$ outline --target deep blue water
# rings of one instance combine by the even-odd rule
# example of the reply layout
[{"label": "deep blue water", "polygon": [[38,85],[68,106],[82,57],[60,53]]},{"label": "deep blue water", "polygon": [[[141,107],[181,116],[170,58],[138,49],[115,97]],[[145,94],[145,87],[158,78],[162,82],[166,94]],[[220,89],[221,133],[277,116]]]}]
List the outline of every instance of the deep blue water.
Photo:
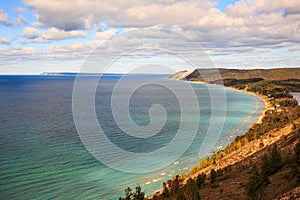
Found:
[{"label": "deep blue water", "polygon": [[[199,120],[197,134],[189,147],[180,158],[161,169],[146,173],[127,173],[110,168],[95,159],[84,146],[75,127],[72,110],[72,94],[75,77],[71,76],[0,76],[0,189],[1,199],[116,199],[123,194],[124,188],[128,186],[134,187],[139,183],[148,195],[161,188],[162,182],[181,172],[188,172],[191,168],[199,163],[199,158],[207,155],[198,153],[205,138],[205,146],[215,149],[221,148],[232,141],[236,135],[244,133],[256,120],[264,108],[261,100],[253,96],[231,90],[225,88],[226,96],[226,101],[217,98],[225,91],[223,87],[200,84],[192,84],[200,106],[200,119],[194,119],[192,115],[183,120],[189,123]],[[95,108],[98,121],[109,140],[118,147],[128,152],[148,154],[171,143],[176,136],[181,120],[181,107],[178,101],[178,97],[171,90],[155,83],[160,81],[173,85],[179,82],[167,79],[166,75],[155,75],[131,76],[124,80],[116,103],[122,105],[125,94],[141,80],[149,80],[150,83],[136,89],[130,99],[128,107],[133,122],[141,127],[146,126],[150,123],[149,110],[153,104],[158,104],[164,107],[167,115],[166,122],[162,129],[156,134],[146,138],[136,137],[127,134],[116,124],[111,107],[114,87],[121,75],[102,77],[95,94]],[[205,137],[212,119],[222,125],[222,118],[217,114],[212,116],[212,104],[211,100],[212,92],[216,98],[213,105],[216,113],[226,112],[225,125],[221,128],[222,132],[215,145],[216,138]],[[145,162],[150,170],[157,161],[163,163],[171,155],[163,154],[158,157],[148,158]],[[82,79],[80,83],[85,89],[78,92],[84,96],[91,86],[95,78],[90,76]],[[194,107],[188,105],[183,108],[193,113]],[[188,136],[192,130],[185,128],[184,133]],[[107,154],[115,158],[114,152],[107,151]],[[128,121],[124,120],[120,122],[126,127]],[[168,151],[172,153],[178,153],[175,148]],[[183,86],[178,85],[179,89],[185,90]],[[122,159],[118,159],[119,164],[122,165]],[[86,119],[87,128],[90,120]],[[133,170],[140,166],[132,166]],[[184,138],[180,143],[185,144]]]}]

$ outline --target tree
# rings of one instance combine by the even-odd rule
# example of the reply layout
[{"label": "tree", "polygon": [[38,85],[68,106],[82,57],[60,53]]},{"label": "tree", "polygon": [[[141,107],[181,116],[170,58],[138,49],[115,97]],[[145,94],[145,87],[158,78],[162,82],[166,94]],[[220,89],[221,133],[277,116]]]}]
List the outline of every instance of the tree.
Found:
[{"label": "tree", "polygon": [[187,182],[185,186],[185,195],[186,199],[191,200],[200,200],[200,197],[197,184],[196,181],[190,178]]},{"label": "tree", "polygon": [[271,175],[272,175],[272,171],[271,167],[272,167],[270,163],[269,157],[265,154],[262,158],[262,174],[263,176],[267,176],[267,177]]},{"label": "tree", "polygon": [[175,179],[173,179],[171,187],[171,193],[173,196],[177,194],[177,190],[178,191],[180,186],[180,182],[179,175],[176,175]]},{"label": "tree", "polygon": [[125,198],[120,197],[119,200],[144,200],[145,198],[145,193],[141,191],[143,190],[141,188],[139,185],[136,187],[136,191],[134,192],[131,191],[133,190],[129,187],[125,189]]},{"label": "tree", "polygon": [[265,176],[270,176],[278,172],[284,165],[284,164],[281,157],[280,152],[279,152],[276,144],[275,144],[271,151],[270,156],[269,158],[267,155],[265,155],[263,156],[262,161],[263,161],[262,166],[262,174]]},{"label": "tree", "polygon": [[202,173],[198,175],[196,181],[198,188],[200,188],[204,185],[206,178],[206,174],[204,173]]},{"label": "tree", "polygon": [[163,190],[162,195],[163,197],[168,198],[170,195],[169,189],[166,182],[163,182]]},{"label": "tree", "polygon": [[291,169],[292,176],[294,177],[296,182],[300,182],[300,169],[299,171],[300,163],[300,142],[298,142],[295,147],[294,150],[294,158],[295,162],[292,164]]},{"label": "tree", "polygon": [[132,195],[132,191],[130,187],[129,187],[125,189],[125,198],[120,197],[119,200],[130,200]]},{"label": "tree", "polygon": [[300,166],[300,142],[298,142],[295,147],[294,150],[295,154],[294,159],[295,157],[295,161],[298,166]]},{"label": "tree", "polygon": [[271,174],[269,175],[272,175],[278,172],[284,165],[284,164],[281,157],[280,152],[279,152],[276,144],[275,144],[271,151],[270,160],[271,171],[270,172]]},{"label": "tree", "polygon": [[246,192],[247,196],[251,199],[261,199],[263,194],[264,188],[268,186],[270,183],[270,182],[267,176],[262,175],[258,170],[258,169],[255,164],[252,171],[253,172],[250,178],[248,183],[246,185]]},{"label": "tree", "polygon": [[211,184],[214,184],[216,181],[217,174],[215,170],[213,168],[210,173],[210,178]]}]

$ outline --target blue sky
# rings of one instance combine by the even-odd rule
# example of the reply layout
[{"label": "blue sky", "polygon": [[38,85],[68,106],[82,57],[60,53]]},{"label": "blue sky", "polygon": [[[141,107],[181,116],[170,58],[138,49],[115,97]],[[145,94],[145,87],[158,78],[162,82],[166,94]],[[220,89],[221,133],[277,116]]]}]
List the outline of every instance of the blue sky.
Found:
[{"label": "blue sky", "polygon": [[[76,0],[72,1],[66,0],[14,0],[10,1],[2,1],[0,5],[0,74],[38,74],[43,72],[60,71],[79,71],[96,48],[100,63],[109,63],[109,59],[123,58],[116,61],[117,65],[109,68],[113,72],[124,72],[130,70],[129,62],[141,67],[144,63],[163,65],[182,71],[187,66],[175,56],[167,56],[165,52],[170,52],[174,55],[184,55],[185,60],[194,60],[194,67],[258,68],[298,67],[300,62],[300,1],[294,0],[197,0],[183,1],[168,0],[164,1],[158,0],[149,1],[143,0],[122,1],[114,0],[108,1]],[[130,47],[138,48],[142,47],[149,49],[146,51],[133,51]],[[204,53],[211,62],[202,62],[200,58]],[[195,45],[201,46],[201,50],[192,50]],[[129,57],[128,51],[136,52],[136,56],[131,52]],[[181,34],[180,38],[174,35]],[[159,52],[153,49],[161,49]]]}]

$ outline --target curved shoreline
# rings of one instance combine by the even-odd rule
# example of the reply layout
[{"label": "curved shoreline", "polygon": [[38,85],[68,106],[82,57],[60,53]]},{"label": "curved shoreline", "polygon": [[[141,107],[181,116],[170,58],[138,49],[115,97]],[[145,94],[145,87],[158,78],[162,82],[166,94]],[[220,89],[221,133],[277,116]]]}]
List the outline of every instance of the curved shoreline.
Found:
[{"label": "curved shoreline", "polygon": [[273,107],[269,100],[268,99],[265,95],[263,95],[250,91],[242,90],[232,87],[230,87],[222,85],[206,83],[202,81],[186,81],[189,82],[199,84],[204,84],[217,86],[232,90],[239,92],[242,92],[246,94],[254,96],[260,99],[264,102],[265,106],[263,107],[265,107],[261,114],[258,118],[256,122],[253,123],[258,123],[258,124],[262,123],[262,119],[264,118],[265,114],[265,112]]},{"label": "curved shoreline", "polygon": [[[265,116],[266,111],[273,107],[272,105],[266,96],[259,94],[250,91],[242,90],[232,87],[228,87],[223,85],[211,84],[203,82],[193,81],[186,81],[188,82],[198,84],[215,85],[213,86],[223,87],[225,91],[225,89],[234,90],[232,91],[240,92],[244,93],[248,95],[254,96],[260,99],[264,102],[264,108],[260,115],[255,122],[252,123],[254,124],[261,124],[262,122],[262,120]],[[201,172],[205,171],[209,171],[212,167],[213,166],[210,166],[206,168],[197,172],[197,173],[188,177],[192,178],[191,177],[193,178]],[[149,196],[150,198],[154,195],[158,193],[161,193],[163,189],[161,188],[154,193]],[[247,130],[247,131],[240,134],[240,135],[244,135],[251,127]],[[229,143],[229,144],[230,145],[232,142]],[[221,148],[224,149],[224,148],[225,147]],[[194,166],[195,167],[198,165]],[[200,160],[202,160],[201,158]]]},{"label": "curved shoreline", "polygon": [[242,92],[246,94],[254,96],[260,99],[264,102],[265,106],[265,108],[262,112],[261,115],[260,115],[255,123],[261,124],[262,122],[262,120],[265,116],[265,112],[273,107],[272,105],[266,96],[253,92],[244,90],[240,90],[236,88],[230,87],[228,87],[224,86],[224,87],[238,92]]}]

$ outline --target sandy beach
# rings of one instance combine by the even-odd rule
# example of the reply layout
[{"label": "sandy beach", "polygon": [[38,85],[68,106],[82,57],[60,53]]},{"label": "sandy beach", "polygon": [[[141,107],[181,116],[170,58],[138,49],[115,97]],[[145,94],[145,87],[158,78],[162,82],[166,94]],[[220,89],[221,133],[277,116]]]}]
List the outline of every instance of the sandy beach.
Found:
[{"label": "sandy beach", "polygon": [[[256,122],[257,123],[262,123],[262,119],[264,118],[265,114],[265,112],[273,107],[273,106],[266,96],[264,95],[259,94],[254,92],[244,90],[240,90],[236,88],[232,87],[225,86],[216,84],[210,84],[212,85],[227,88],[238,92],[242,92],[259,98],[263,101],[265,105],[265,109],[264,110],[258,118]],[[202,81],[188,81],[190,82],[200,84],[209,84],[211,83],[206,83]]]},{"label": "sandy beach", "polygon": [[264,101],[265,107],[264,111],[262,113],[259,117],[257,121],[255,122],[261,124],[262,122],[263,117],[264,119],[265,113],[265,112],[273,107],[271,103],[265,95],[263,95],[253,92],[244,90],[240,90],[236,88],[230,87],[225,87],[239,92],[241,92],[257,97]]}]

